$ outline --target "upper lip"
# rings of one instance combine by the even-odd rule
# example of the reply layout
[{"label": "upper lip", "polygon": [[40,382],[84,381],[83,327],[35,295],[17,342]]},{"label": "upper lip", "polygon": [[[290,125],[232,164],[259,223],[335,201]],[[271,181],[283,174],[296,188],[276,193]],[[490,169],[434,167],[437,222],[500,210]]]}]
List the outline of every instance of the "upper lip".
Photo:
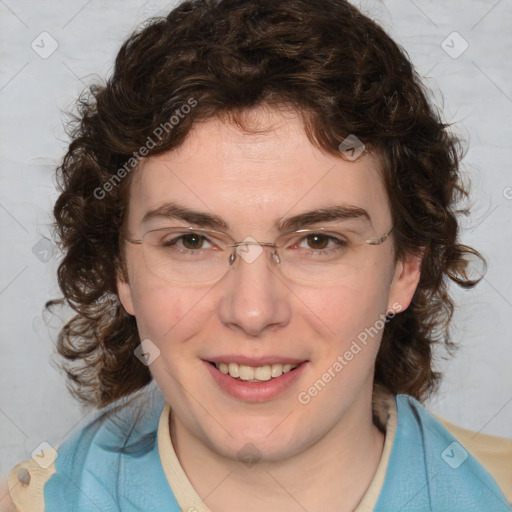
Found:
[{"label": "upper lip", "polygon": [[206,361],[218,364],[221,363],[235,363],[247,366],[256,367],[277,364],[281,364],[283,365],[288,364],[297,365],[307,361],[303,359],[292,358],[285,356],[273,356],[249,357],[245,355],[221,355],[205,359]]}]

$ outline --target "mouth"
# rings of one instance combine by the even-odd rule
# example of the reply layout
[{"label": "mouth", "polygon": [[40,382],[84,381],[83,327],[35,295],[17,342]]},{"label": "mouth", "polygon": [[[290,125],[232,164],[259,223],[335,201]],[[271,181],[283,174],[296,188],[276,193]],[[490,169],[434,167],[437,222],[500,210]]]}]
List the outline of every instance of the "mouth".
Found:
[{"label": "mouth", "polygon": [[297,364],[285,363],[287,364],[275,363],[258,366],[250,366],[233,362],[208,362],[223,374],[228,375],[234,379],[241,381],[257,383],[262,382],[267,382],[280,377],[284,374],[291,372],[298,368],[302,363]]},{"label": "mouth", "polygon": [[230,356],[220,356],[213,361],[205,359],[203,362],[214,383],[225,393],[237,399],[252,403],[263,402],[276,399],[293,390],[301,380],[301,375],[305,373],[310,362],[306,360],[294,359],[279,357],[251,358],[234,355]]}]

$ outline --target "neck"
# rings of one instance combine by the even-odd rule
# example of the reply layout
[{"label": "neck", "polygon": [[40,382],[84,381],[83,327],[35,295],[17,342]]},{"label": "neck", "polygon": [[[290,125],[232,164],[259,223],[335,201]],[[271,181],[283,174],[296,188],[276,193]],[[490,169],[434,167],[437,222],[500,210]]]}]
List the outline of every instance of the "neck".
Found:
[{"label": "neck", "polygon": [[235,459],[226,457],[214,451],[171,414],[171,438],[181,464],[196,491],[212,512],[231,512],[243,510],[247,512],[274,511],[305,511],[312,512],[334,510],[338,512],[349,512],[354,510],[363,497],[373,478],[381,457],[385,437],[372,422],[371,391],[365,401],[367,407],[361,408],[360,396],[338,423],[321,438],[300,453],[280,461],[265,461],[264,457],[255,464],[247,464]]}]

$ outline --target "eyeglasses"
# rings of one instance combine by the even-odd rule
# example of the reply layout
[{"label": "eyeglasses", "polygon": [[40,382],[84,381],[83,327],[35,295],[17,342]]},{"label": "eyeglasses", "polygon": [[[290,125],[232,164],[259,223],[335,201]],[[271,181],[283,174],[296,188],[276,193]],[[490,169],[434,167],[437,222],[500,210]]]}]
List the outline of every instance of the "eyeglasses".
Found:
[{"label": "eyeglasses", "polygon": [[271,261],[279,268],[282,275],[290,281],[309,285],[335,283],[340,281],[359,269],[364,262],[364,257],[361,251],[364,246],[376,246],[386,242],[393,228],[380,237],[372,238],[370,229],[364,230],[347,229],[341,230],[326,228],[302,229],[280,235],[273,243],[259,242],[250,236],[241,242],[237,242],[227,233],[192,227],[166,227],[146,232],[141,240],[125,238],[128,243],[141,245],[145,264],[150,272],[163,280],[178,284],[206,284],[218,281],[233,267],[237,259],[242,259],[247,263],[252,263],[263,253],[265,248],[270,248]]}]

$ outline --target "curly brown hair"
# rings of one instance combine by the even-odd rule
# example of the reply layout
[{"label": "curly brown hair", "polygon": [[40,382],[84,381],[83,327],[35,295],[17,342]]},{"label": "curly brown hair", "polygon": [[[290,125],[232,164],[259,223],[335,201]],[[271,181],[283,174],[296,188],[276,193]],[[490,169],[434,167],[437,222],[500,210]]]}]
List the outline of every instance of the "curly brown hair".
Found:
[{"label": "curly brown hair", "polygon": [[[387,322],[375,368],[375,383],[395,393],[405,393],[422,400],[434,389],[440,376],[433,368],[433,346],[437,343],[453,348],[448,329],[454,306],[447,289],[450,279],[467,288],[478,282],[467,274],[468,255],[480,256],[476,251],[458,243],[457,203],[468,195],[459,175],[460,144],[429,102],[425,89],[405,53],[381,28],[343,0],[187,0],[163,18],[153,18],[123,44],[117,56],[112,77],[103,85],[94,85],[78,99],[78,113],[68,127],[72,141],[57,172],[61,192],[54,209],[56,233],[64,253],[57,275],[65,301],[77,313],[61,330],[57,345],[72,393],[81,401],[101,407],[142,388],[151,381],[150,371],[133,354],[140,341],[135,317],[128,315],[117,298],[116,276],[124,272],[121,235],[127,207],[127,192],[141,153],[150,157],[176,148],[184,141],[195,122],[218,116],[227,116],[239,123],[243,113],[262,104],[292,106],[302,119],[309,140],[324,151],[341,156],[338,146],[350,134],[354,134],[382,161],[382,171],[394,221],[394,240],[397,259],[409,252],[423,255],[420,281],[410,307]],[[169,120],[183,111],[186,104],[194,106],[172,126]]]}]

